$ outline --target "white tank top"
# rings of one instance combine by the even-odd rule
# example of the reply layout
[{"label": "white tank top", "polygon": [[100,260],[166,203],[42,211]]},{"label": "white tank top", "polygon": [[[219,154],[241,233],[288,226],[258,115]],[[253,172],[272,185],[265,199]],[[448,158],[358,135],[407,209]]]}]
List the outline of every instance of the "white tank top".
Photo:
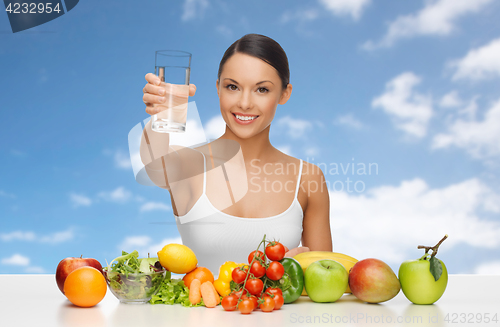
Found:
[{"label": "white tank top", "polygon": [[278,240],[287,247],[291,249],[299,246],[302,235],[303,210],[297,198],[303,164],[301,160],[294,198],[290,206],[283,212],[275,216],[264,218],[243,218],[230,215],[215,208],[206,195],[206,157],[204,155],[203,193],[188,213],[182,216],[175,216],[176,222],[183,244],[192,249],[197,257],[199,266],[208,268],[216,277],[219,273],[219,268],[225,261],[233,261],[239,263],[247,263],[248,254],[256,249],[265,234],[267,240]]}]

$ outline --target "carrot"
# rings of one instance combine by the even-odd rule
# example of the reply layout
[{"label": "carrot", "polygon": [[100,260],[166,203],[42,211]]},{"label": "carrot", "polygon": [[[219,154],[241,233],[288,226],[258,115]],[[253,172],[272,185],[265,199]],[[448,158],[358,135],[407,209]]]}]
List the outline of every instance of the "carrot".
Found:
[{"label": "carrot", "polygon": [[218,294],[213,285],[210,281],[205,281],[200,287],[201,295],[205,304],[206,307],[211,308],[215,307],[220,301],[219,295]]},{"label": "carrot", "polygon": [[214,284],[212,283],[210,283],[211,286],[213,290],[217,301],[217,305],[220,304],[221,301],[220,296],[215,288]]},{"label": "carrot", "polygon": [[191,283],[189,293],[189,299],[192,304],[198,304],[201,300],[201,294],[200,287],[201,283],[200,280],[196,279],[193,279]]}]

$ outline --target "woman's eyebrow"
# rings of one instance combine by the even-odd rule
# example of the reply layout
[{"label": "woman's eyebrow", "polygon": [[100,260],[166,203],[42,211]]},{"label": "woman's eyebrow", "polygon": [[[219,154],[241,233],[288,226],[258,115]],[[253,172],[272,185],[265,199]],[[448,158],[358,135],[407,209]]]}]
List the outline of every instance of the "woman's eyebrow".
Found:
[{"label": "woman's eyebrow", "polygon": [[[274,85],[274,83],[272,81],[268,80],[263,80],[265,81],[261,81],[255,84],[257,85],[267,82],[268,82]],[[224,80],[229,80],[236,84],[240,84],[238,82],[231,78],[224,78]]]},{"label": "woman's eyebrow", "polygon": [[263,83],[268,82],[274,85],[274,83],[273,82],[269,80],[264,80],[266,81],[262,81],[255,84],[258,85]]}]

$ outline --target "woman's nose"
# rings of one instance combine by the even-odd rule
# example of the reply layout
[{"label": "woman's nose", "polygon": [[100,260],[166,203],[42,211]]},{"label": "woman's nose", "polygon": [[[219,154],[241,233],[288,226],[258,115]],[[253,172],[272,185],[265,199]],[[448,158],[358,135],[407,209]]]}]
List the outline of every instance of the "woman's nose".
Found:
[{"label": "woman's nose", "polygon": [[252,100],[250,92],[241,92],[241,95],[238,102],[238,106],[242,109],[244,110],[251,109],[253,105],[252,102]]}]

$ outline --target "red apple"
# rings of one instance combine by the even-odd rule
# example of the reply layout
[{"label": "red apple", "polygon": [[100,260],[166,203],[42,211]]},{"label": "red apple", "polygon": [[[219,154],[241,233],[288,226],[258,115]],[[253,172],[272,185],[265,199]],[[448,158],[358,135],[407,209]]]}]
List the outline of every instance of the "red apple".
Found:
[{"label": "red apple", "polygon": [[381,260],[371,258],[358,261],[351,269],[349,275],[349,285],[352,292],[358,299],[370,303],[380,303],[391,299],[399,293],[400,289],[400,282],[391,268]]},{"label": "red apple", "polygon": [[64,295],[64,283],[68,275],[73,271],[80,267],[87,266],[93,267],[97,269],[102,273],[102,267],[100,263],[96,259],[90,258],[82,258],[82,256],[78,258],[76,257],[69,257],[64,259],[59,263],[57,267],[55,276],[57,285]]}]

